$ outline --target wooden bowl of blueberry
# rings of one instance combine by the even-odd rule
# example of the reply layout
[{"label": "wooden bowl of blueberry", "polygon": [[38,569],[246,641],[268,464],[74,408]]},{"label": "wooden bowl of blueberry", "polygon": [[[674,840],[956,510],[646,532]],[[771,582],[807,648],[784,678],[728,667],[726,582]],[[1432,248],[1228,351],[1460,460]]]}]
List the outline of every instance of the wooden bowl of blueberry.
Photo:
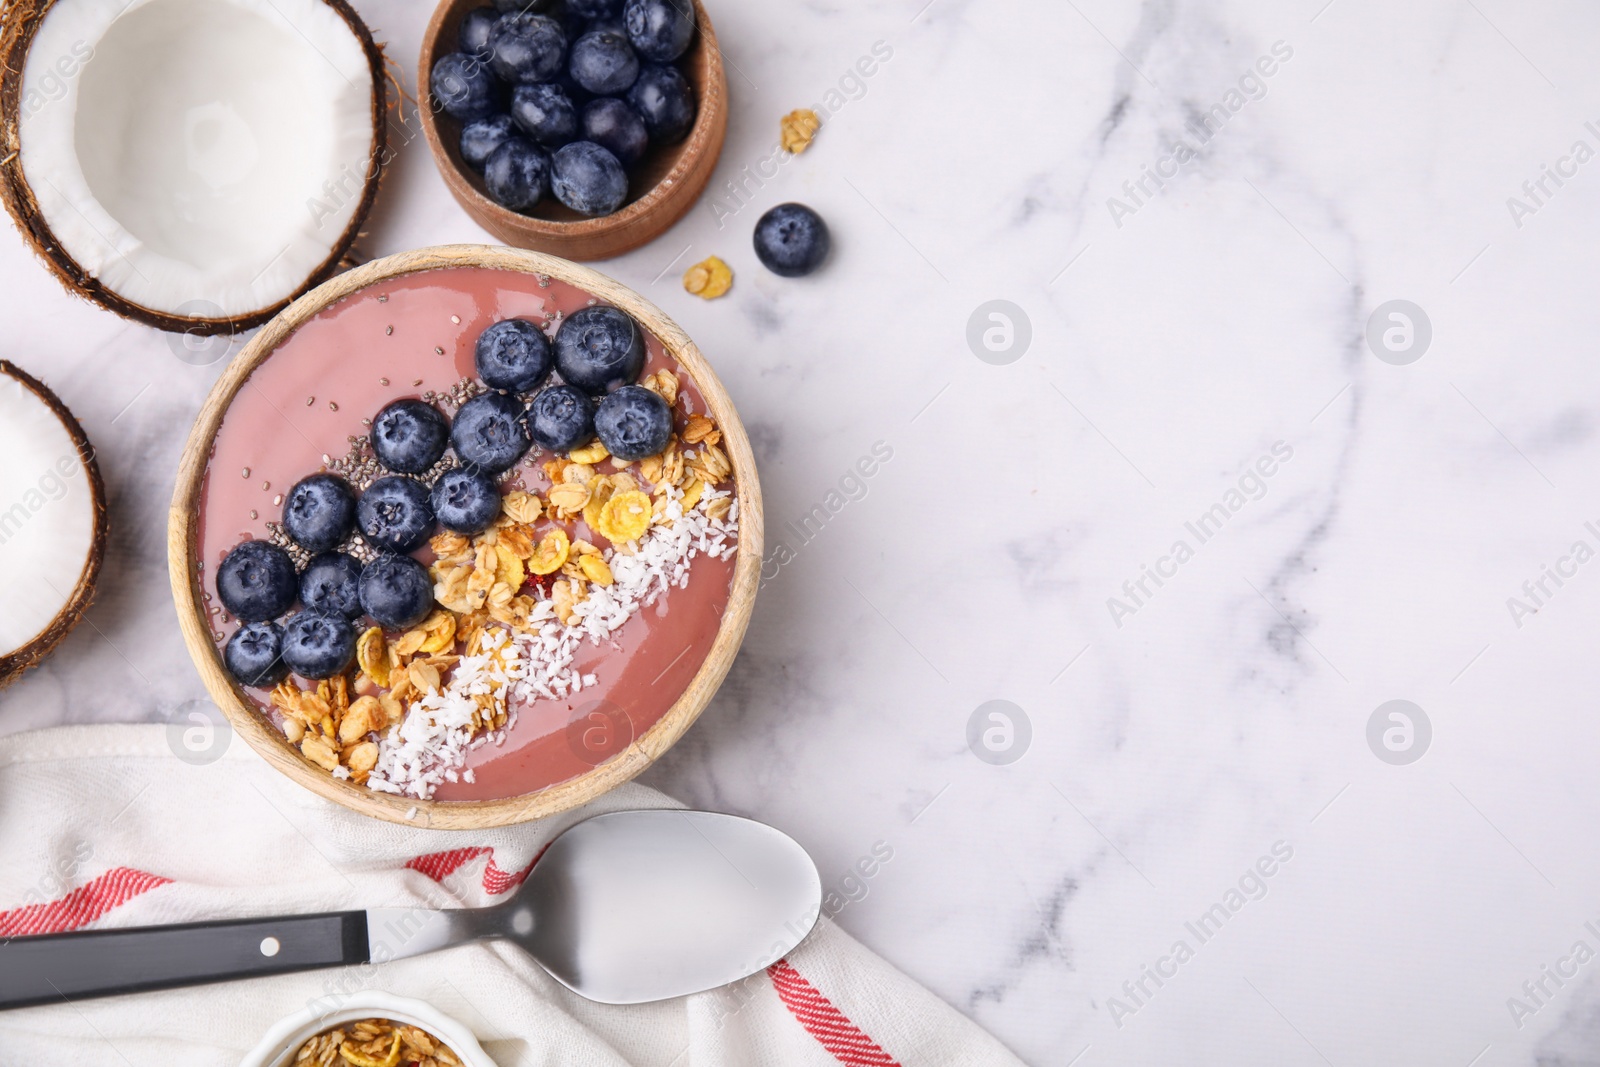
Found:
[{"label": "wooden bowl of blueberry", "polygon": [[686,214],[708,182],[722,150],[727,124],[727,84],[714,29],[698,0],[443,0],[428,26],[421,51],[418,85],[428,87],[421,125],[451,193],[474,220],[506,243],[583,261],[614,257],[653,240]]}]

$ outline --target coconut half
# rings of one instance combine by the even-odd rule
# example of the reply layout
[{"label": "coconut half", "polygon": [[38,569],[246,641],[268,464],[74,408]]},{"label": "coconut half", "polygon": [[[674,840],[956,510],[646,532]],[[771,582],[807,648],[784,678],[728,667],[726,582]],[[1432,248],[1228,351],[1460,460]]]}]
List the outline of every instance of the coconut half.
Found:
[{"label": "coconut half", "polygon": [[167,330],[224,334],[258,325],[338,268],[374,199],[384,154],[386,93],[382,56],[370,33],[345,0],[9,0],[0,44],[0,195],[28,241],[69,287],[121,314]]},{"label": "coconut half", "polygon": [[0,359],[0,454],[7,458],[0,466],[0,687],[4,687],[54,649],[78,621],[92,601],[107,538],[105,492],[90,444],[78,422],[49,388],[11,364]]}]

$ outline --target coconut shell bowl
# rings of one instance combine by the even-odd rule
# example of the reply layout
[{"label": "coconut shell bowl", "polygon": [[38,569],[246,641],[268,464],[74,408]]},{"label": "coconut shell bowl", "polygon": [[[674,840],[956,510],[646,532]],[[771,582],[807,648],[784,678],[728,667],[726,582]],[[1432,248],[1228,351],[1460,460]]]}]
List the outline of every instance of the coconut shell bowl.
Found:
[{"label": "coconut shell bowl", "polygon": [[[640,773],[680,738],[706,707],[730,668],[746,630],[759,580],[763,533],[760,490],[749,440],[728,394],[693,341],[652,303],[592,269],[537,252],[500,246],[456,245],[393,254],[334,277],[288,305],[253,337],[213,388],[184,447],[169,519],[169,568],[180,629],[205,686],[235,732],[277,770],[320,796],[377,819],[430,828],[477,829],[528,821],[580,806]],[[219,606],[220,563],[243,541],[274,541],[303,569],[303,539],[289,540],[278,522],[298,480],[332,470],[363,496],[373,492],[372,424],[381,409],[419,398],[456,420],[470,399],[528,402],[537,389],[489,396],[474,375],[477,340],[491,324],[520,317],[552,334],[594,305],[607,305],[631,317],[647,352],[638,382],[666,400],[675,435],[662,453],[628,462],[596,445],[561,453],[534,446],[503,475],[498,521],[461,549],[436,536],[410,553],[428,572],[437,601],[428,619],[459,611],[456,644],[400,649],[431,622],[377,627],[363,584],[354,661],[318,686],[306,671],[260,675],[255,688],[244,687],[223,652],[240,623]],[[485,723],[461,773],[434,789],[421,789],[351,755],[357,745],[393,748],[429,698],[446,693],[496,641],[534,641],[579,631],[550,624],[553,609],[564,624],[582,616],[560,610],[562,585],[609,605],[640,585],[641,567],[676,583],[654,601],[636,593],[635,606],[602,640],[574,637],[576,688],[531,695],[526,687]],[[321,725],[332,749],[287,718],[282,702],[320,694],[350,717],[357,701],[382,700],[389,719],[369,706],[371,732],[346,738],[342,719]],[[478,607],[456,608],[445,576],[482,571],[523,594],[500,609],[524,608],[517,621],[493,614],[494,591]],[[373,528],[362,518],[340,547],[356,558],[382,560],[360,534]],[[703,537],[713,518],[722,524],[718,551],[661,548]],[[558,513],[555,489],[586,486],[593,496]],[[417,479],[441,484],[457,453],[453,448]],[[293,614],[271,615],[284,625],[283,663],[288,664]],[[562,550],[554,565],[540,554],[553,537]],[[681,487],[682,518],[676,518],[668,485]],[[697,475],[671,473],[672,456],[683,462]],[[531,676],[542,661],[530,651],[522,663]],[[610,559],[611,571],[578,551]]]},{"label": "coconut shell bowl", "polygon": [[709,15],[699,0],[693,0],[697,27],[688,51],[674,63],[696,93],[697,115],[688,135],[676,144],[652,145],[643,159],[628,171],[628,197],[613,214],[589,218],[567,207],[549,194],[525,214],[510,210],[489,197],[482,175],[463,161],[459,145],[463,123],[442,110],[428,96],[429,77],[437,59],[457,50],[461,24],[468,12],[483,6],[486,0],[442,0],[424,33],[418,72],[422,128],[435,162],[452,194],[471,218],[494,236],[511,245],[584,261],[611,258],[642,246],[660,236],[688,212],[709,182],[722,151],[728,122],[728,90],[722,56]]}]

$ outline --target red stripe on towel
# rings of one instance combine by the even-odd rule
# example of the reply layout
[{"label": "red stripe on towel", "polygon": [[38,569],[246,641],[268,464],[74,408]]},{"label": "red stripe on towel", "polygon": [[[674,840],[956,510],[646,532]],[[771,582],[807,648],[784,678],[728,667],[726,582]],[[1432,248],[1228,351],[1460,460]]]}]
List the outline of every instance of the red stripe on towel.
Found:
[{"label": "red stripe on towel", "polygon": [[857,1027],[829,1000],[784,959],[768,968],[768,973],[781,1000],[802,1026],[838,1061],[851,1067],[899,1067],[898,1063],[864,1032]]},{"label": "red stripe on towel", "polygon": [[150,890],[171,883],[169,879],[128,867],[119,867],[104,873],[55,901],[26,905],[0,913],[0,936],[5,938],[69,932],[88,925],[122,904]]},{"label": "red stripe on towel", "polygon": [[533,862],[520,871],[508,872],[501,869],[495,862],[493,848],[479,846],[459,849],[419,856],[408,862],[405,866],[422,874],[437,882],[441,882],[471,861],[485,855],[490,856],[482,877],[483,888],[491,896],[501,895],[521,884],[532,869]]}]

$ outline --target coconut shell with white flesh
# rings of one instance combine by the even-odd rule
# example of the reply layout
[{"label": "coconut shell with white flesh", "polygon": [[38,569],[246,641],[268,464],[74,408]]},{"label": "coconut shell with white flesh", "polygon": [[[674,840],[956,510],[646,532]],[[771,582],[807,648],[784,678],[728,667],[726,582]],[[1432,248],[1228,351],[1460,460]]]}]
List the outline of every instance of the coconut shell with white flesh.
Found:
[{"label": "coconut shell with white flesh", "polygon": [[0,359],[0,454],[7,458],[0,466],[0,689],[51,652],[81,618],[92,601],[107,539],[105,492],[91,446],[79,423],[49,388],[10,363]]},{"label": "coconut shell with white flesh", "polygon": [[0,32],[0,196],[29,244],[67,287],[124,316],[167,330],[224,335],[253,327],[338,270],[374,201],[384,155],[387,94],[382,54],[365,25],[344,0],[9,0]]}]

